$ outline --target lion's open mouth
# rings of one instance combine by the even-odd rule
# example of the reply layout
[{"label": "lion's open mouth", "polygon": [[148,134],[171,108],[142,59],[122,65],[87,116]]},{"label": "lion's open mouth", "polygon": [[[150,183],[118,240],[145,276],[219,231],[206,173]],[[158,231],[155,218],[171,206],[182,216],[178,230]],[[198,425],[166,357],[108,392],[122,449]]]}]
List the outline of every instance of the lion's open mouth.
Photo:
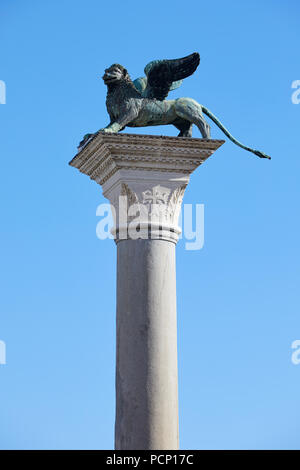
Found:
[{"label": "lion's open mouth", "polygon": [[117,80],[117,76],[115,74],[109,73],[105,73],[102,78],[103,78],[103,79],[105,83],[109,83],[114,81]]}]

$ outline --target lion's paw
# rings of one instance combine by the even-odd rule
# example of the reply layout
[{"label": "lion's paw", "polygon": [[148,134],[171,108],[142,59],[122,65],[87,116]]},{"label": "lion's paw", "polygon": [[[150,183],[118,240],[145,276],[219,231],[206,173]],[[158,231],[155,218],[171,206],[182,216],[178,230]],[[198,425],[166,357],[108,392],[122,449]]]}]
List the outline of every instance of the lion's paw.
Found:
[{"label": "lion's paw", "polygon": [[101,129],[97,132],[108,133],[114,133],[114,130],[113,130],[109,128],[105,128]]}]

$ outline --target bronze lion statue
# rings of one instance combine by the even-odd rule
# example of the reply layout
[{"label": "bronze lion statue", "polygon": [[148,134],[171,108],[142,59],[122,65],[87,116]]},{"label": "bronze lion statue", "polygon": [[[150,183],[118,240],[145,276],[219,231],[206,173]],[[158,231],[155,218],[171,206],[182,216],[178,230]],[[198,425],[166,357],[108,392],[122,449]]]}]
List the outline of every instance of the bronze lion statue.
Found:
[{"label": "bronze lion statue", "polygon": [[271,158],[264,153],[244,145],[234,138],[215,115],[207,108],[191,98],[180,98],[172,100],[165,100],[170,91],[179,87],[183,79],[193,74],[200,62],[200,57],[198,53],[194,53],[189,56],[173,60],[155,60],[145,66],[145,76],[132,81],[125,67],[119,64],[114,64],[105,70],[103,79],[108,89],[106,104],[108,113],[110,117],[110,123],[95,134],[86,134],[79,145],[79,150],[85,146],[98,132],[111,133],[116,133],[127,127],[141,127],[163,125],[174,125],[179,131],[178,137],[192,137],[192,125],[196,125],[204,139],[210,139],[210,126],[204,118],[203,114],[207,115],[224,133],[234,143],[244,149],[262,158]]}]

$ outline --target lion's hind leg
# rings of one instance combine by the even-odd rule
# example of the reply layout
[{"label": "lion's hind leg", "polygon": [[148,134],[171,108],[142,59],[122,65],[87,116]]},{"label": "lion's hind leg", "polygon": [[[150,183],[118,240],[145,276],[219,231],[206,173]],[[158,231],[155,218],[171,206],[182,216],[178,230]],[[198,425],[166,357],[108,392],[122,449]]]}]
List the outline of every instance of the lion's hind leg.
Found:
[{"label": "lion's hind leg", "polygon": [[205,120],[202,113],[202,109],[201,105],[194,100],[190,98],[180,98],[176,100],[175,105],[176,115],[184,120],[196,125],[200,131],[203,138],[210,138],[210,126]]},{"label": "lion's hind leg", "polygon": [[189,121],[184,119],[178,118],[172,123],[180,132],[178,135],[178,137],[192,137],[192,128],[193,124]]}]

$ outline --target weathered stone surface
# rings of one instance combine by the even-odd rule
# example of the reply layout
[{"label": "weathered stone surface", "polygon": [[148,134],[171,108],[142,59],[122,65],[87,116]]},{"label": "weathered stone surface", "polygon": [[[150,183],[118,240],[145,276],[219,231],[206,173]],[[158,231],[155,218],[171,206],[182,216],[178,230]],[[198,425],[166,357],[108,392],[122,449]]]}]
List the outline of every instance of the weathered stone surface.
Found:
[{"label": "weathered stone surface", "polygon": [[[224,141],[216,140],[121,134],[97,134],[69,163],[102,185],[104,196],[108,198],[116,211],[115,227],[114,231],[117,244],[117,332],[115,449],[178,449],[177,333],[176,328],[176,289],[175,246],[179,235],[178,219],[182,198],[191,173],[209,157]],[[131,210],[136,206],[139,210],[139,233],[137,239],[133,239],[129,229],[135,215]],[[125,210],[119,211],[123,196],[127,200]]]},{"label": "weathered stone surface", "polygon": [[[178,220],[182,199],[191,173],[225,142],[221,140],[210,140],[186,138],[124,134],[98,134],[87,146],[74,157],[70,164],[102,186],[104,196],[108,198],[114,208],[115,222],[114,233],[116,240],[130,238],[127,232],[128,225],[133,221],[139,209],[139,226],[141,238],[148,238],[150,229],[152,239],[162,239],[177,242],[179,233]],[[127,208],[120,206],[120,196],[127,196]]]},{"label": "weathered stone surface", "polygon": [[83,173],[89,176],[93,180],[102,185],[119,170],[127,169],[136,170],[168,172],[178,172],[189,174],[193,171],[217,150],[224,142],[224,140],[201,139],[172,137],[149,135],[125,134],[109,134],[99,133],[71,160],[70,165],[76,167]]},{"label": "weathered stone surface", "polygon": [[118,242],[117,297],[117,353],[116,376],[116,414],[115,441],[116,449],[178,449],[179,442],[178,431],[177,353],[176,292],[175,257],[175,244],[162,240],[126,240]]}]

